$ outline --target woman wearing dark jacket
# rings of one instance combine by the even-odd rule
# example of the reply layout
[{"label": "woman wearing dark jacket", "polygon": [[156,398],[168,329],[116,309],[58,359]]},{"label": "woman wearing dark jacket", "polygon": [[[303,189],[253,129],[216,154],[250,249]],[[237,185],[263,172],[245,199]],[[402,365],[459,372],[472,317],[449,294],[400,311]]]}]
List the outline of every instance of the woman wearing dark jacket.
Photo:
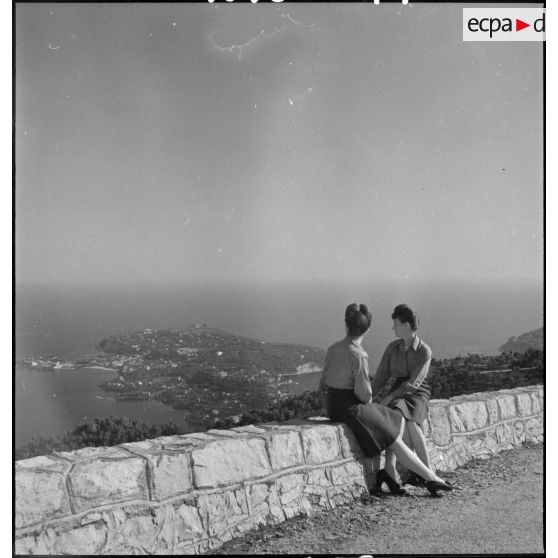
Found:
[{"label": "woman wearing dark jacket", "polygon": [[[422,424],[427,419],[430,390],[426,380],[429,370],[432,352],[429,346],[417,336],[418,316],[406,303],[396,306],[392,314],[394,332],[397,339],[389,344],[384,353],[372,383],[373,393],[379,393],[389,379],[394,379],[390,393],[380,402],[402,415],[410,440],[410,445],[426,467],[431,468],[425,437],[422,430]],[[386,453],[385,471],[396,480],[396,455],[388,449]]]},{"label": "woman wearing dark jacket", "polygon": [[[330,420],[346,423],[354,432],[366,455],[373,456],[380,454],[382,450],[387,449],[395,455],[404,466],[426,480],[426,488],[434,497],[438,490],[451,490],[452,486],[448,484],[422,463],[415,454],[402,441],[404,422],[402,414],[383,405],[372,403],[372,390],[368,374],[368,356],[361,345],[362,338],[369,329],[372,317],[366,305],[354,303],[348,306],[345,313],[346,337],[328,348],[320,383],[320,389]],[[399,485],[383,469],[377,472],[375,491],[380,491],[384,481],[392,492],[401,492]]]}]

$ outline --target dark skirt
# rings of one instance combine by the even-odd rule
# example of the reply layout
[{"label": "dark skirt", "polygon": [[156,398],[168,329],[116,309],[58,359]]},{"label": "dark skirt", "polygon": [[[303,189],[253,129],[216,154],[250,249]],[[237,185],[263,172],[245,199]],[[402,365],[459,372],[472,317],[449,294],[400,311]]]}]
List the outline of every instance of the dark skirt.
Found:
[{"label": "dark skirt", "polygon": [[[419,388],[407,395],[390,403],[389,407],[393,409],[399,410],[406,419],[416,422],[421,428],[423,423],[426,419],[428,414],[428,406],[431,394],[430,389],[427,383],[423,382]],[[391,389],[391,392],[398,388],[404,382],[408,381],[408,378],[398,378],[394,383]]]},{"label": "dark skirt", "polygon": [[385,406],[373,403],[362,404],[351,389],[338,389],[327,387],[327,407],[329,418],[334,421],[346,423],[353,431],[365,454],[370,457],[378,455],[395,441],[399,435],[402,421],[402,416],[397,412]]}]

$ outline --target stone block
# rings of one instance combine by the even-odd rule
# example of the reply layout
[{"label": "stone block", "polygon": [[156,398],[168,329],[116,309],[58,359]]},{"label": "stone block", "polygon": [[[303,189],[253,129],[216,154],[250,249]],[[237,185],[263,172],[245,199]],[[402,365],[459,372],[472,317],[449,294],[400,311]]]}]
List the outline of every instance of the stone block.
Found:
[{"label": "stone block", "polygon": [[129,457],[129,454],[123,449],[117,446],[111,447],[88,447],[66,452],[55,452],[55,455],[63,458],[74,463],[104,459],[116,459]]},{"label": "stone block", "polygon": [[237,438],[244,435],[243,433],[234,430],[218,429],[211,429],[207,431],[207,434],[210,434],[219,437]]},{"label": "stone block", "polygon": [[304,474],[298,473],[290,474],[277,478],[275,482],[280,500],[282,504],[288,503],[297,498],[301,495],[305,483]]},{"label": "stone block", "polygon": [[533,390],[530,395],[531,397],[532,411],[533,415],[541,413],[543,409],[543,400],[541,392],[538,390]]},{"label": "stone block", "polygon": [[506,393],[498,392],[498,395],[496,395],[496,400],[498,404],[500,416],[500,420],[507,420],[511,419],[516,418],[517,414],[514,395]]},{"label": "stone block", "polygon": [[453,449],[454,450],[453,455],[455,462],[456,467],[460,467],[470,460],[476,457],[475,450],[471,443],[470,437],[462,437],[460,443],[454,444]]},{"label": "stone block", "polygon": [[325,425],[311,428],[306,428],[301,431],[302,445],[305,459],[307,464],[319,464],[339,460],[342,456],[337,427],[333,425]]},{"label": "stone block", "polygon": [[439,446],[445,446],[451,442],[452,438],[448,410],[448,406],[443,405],[431,406],[429,412],[429,418],[431,429],[431,437],[435,444]]},{"label": "stone block", "polygon": [[301,513],[304,509],[301,499],[305,484],[304,479],[304,475],[299,473],[282,476],[276,480],[276,485],[282,509],[286,517],[289,518],[293,517]]},{"label": "stone block", "polygon": [[524,429],[525,433],[525,439],[529,441],[537,442],[542,441],[543,432],[543,428],[542,419],[532,418],[525,421]]},{"label": "stone block", "polygon": [[501,449],[509,449],[513,447],[515,438],[514,433],[514,428],[512,423],[503,423],[496,426],[495,433],[496,438],[499,445]]},{"label": "stone block", "polygon": [[269,510],[268,498],[270,491],[270,486],[266,483],[257,483],[252,485],[248,485],[246,488],[246,493],[250,516],[267,517]]},{"label": "stone block", "polygon": [[228,491],[217,493],[200,495],[198,498],[198,507],[202,518],[209,536],[219,536],[238,522],[244,520],[248,517],[248,506],[244,490],[226,490]]},{"label": "stone block", "polygon": [[486,406],[488,415],[488,425],[496,425],[499,421],[498,402],[493,398],[486,398],[485,401]]},{"label": "stone block", "polygon": [[328,489],[327,500],[327,507],[328,509],[351,502],[363,495],[369,495],[366,486],[353,482],[344,487],[340,486],[336,487],[332,487]]},{"label": "stone block", "polygon": [[213,442],[200,449],[195,450],[191,453],[194,475],[194,483],[197,488],[209,488],[237,483],[249,479],[254,479],[271,474],[271,467],[263,439],[221,439]]},{"label": "stone block", "polygon": [[188,450],[184,453],[179,446],[168,444],[167,448],[173,449],[164,449],[161,445],[149,444],[139,442],[121,445],[131,452],[140,456],[146,460],[150,475],[151,498],[160,501],[190,491],[193,487],[192,471],[190,463],[190,456]]},{"label": "stone block", "polygon": [[288,431],[284,432],[278,431],[271,434],[267,440],[267,449],[272,469],[276,471],[304,464],[304,458],[302,450],[301,439],[298,431]]},{"label": "stone block", "polygon": [[202,442],[210,442],[215,441],[216,437],[206,433],[202,432],[193,433],[182,435],[178,437],[183,442],[191,441],[197,443]]},{"label": "stone block", "polygon": [[204,530],[200,516],[197,507],[185,503],[181,503],[174,509],[175,513],[175,520],[174,522],[178,541],[180,542],[196,540],[204,535]]},{"label": "stone block", "polygon": [[465,402],[449,406],[449,413],[452,432],[466,433],[481,429],[487,425],[488,417],[488,412],[484,401],[473,401]]},{"label": "stone block", "polygon": [[356,479],[361,480],[364,486],[365,473],[364,468],[359,462],[353,461],[355,462],[349,462],[335,467],[331,467],[330,472],[332,483],[334,485],[352,484],[353,480]]},{"label": "stone block", "polygon": [[364,453],[353,431],[346,424],[342,423],[338,424],[339,438],[343,457],[348,458],[360,459],[360,458],[364,457]]},{"label": "stone block", "polygon": [[257,426],[253,425],[247,425],[240,427],[236,427],[231,430],[242,433],[255,434],[263,434],[267,431],[266,430]]},{"label": "stone block", "polygon": [[[325,487],[331,486],[331,469],[333,468],[327,467],[322,468],[315,468],[308,471],[306,475],[305,483],[308,484]],[[344,465],[339,465],[342,467]]]},{"label": "stone block", "polygon": [[59,532],[51,551],[54,554],[99,554],[105,547],[107,535],[107,526],[102,520],[94,523],[79,527],[66,531]]},{"label": "stone block", "polygon": [[[193,450],[203,447],[210,441],[214,441],[216,439],[212,437],[208,439],[204,438],[202,439],[195,437],[189,437],[190,435],[185,436],[171,436],[148,441],[149,445],[153,448],[153,452],[155,452],[155,447],[161,449],[159,450],[185,454],[189,453]],[[140,442],[138,443],[142,444],[145,442]]]},{"label": "stone block", "polygon": [[278,523],[285,520],[285,516],[282,509],[276,486],[275,484],[261,483],[256,483],[247,487],[246,492],[251,514],[269,521],[272,523]]},{"label": "stone block", "polygon": [[524,442],[526,438],[525,437],[525,429],[524,424],[523,422],[518,420],[513,424],[514,428],[514,445],[518,445]]},{"label": "stone block", "polygon": [[529,393],[519,393],[516,395],[517,401],[517,408],[519,416],[524,417],[531,416],[532,412],[531,398]]},{"label": "stone block", "polygon": [[14,544],[16,555],[46,555],[54,553],[52,548],[56,541],[56,536],[53,530],[48,529],[37,534],[33,535],[24,536],[16,539]]},{"label": "stone block", "polygon": [[[106,554],[153,554],[157,552],[157,547],[160,541],[158,536],[161,528],[158,523],[157,512],[146,505],[140,505],[107,513],[107,523],[109,527],[109,535],[104,552]],[[167,549],[160,549],[163,553]]]},{"label": "stone block", "polygon": [[301,500],[301,505],[302,509],[308,512],[311,510],[322,509],[330,509],[331,505],[329,501],[328,490],[331,485],[325,474],[325,470],[317,469],[312,471],[309,475],[302,491]]},{"label": "stone block", "polygon": [[429,405],[429,407],[438,406],[446,406],[450,404],[450,400],[448,399],[431,399]]},{"label": "stone block", "polygon": [[70,513],[70,506],[65,484],[65,475],[70,468],[70,464],[61,460],[43,456],[15,462],[15,524],[16,528],[32,525],[42,521],[65,516]]},{"label": "stone block", "polygon": [[301,431],[301,424],[289,424],[281,423],[283,424],[271,423],[267,423],[259,426],[263,429],[267,431],[281,430],[284,431]]},{"label": "stone block", "polygon": [[433,454],[430,454],[430,459],[431,465],[434,470],[441,471],[443,472],[452,470],[446,456],[446,451],[438,450]]},{"label": "stone block", "polygon": [[482,459],[486,459],[498,453],[499,450],[497,438],[495,432],[486,431],[472,436],[468,439],[470,449],[475,458]]},{"label": "stone block", "polygon": [[444,470],[443,465],[443,459],[440,457],[444,455],[445,449],[442,449],[435,446],[433,441],[427,438],[427,449],[429,456],[430,461],[434,470]]},{"label": "stone block", "polygon": [[100,460],[80,462],[76,463],[73,470],[69,474],[71,486],[71,499],[77,512],[103,505],[132,500],[148,500],[148,495],[146,482],[145,461],[141,458],[131,458],[129,453],[125,452],[127,459],[113,460]]}]

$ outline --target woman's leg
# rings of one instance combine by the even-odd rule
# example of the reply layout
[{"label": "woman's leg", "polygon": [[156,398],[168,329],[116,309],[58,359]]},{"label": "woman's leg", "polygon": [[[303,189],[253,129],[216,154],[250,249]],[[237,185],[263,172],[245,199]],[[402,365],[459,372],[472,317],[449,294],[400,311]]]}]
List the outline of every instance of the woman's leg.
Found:
[{"label": "woman's leg", "polygon": [[417,456],[409,447],[404,444],[401,435],[385,450],[387,451],[392,451],[402,464],[408,469],[416,473],[426,480],[434,480],[444,482],[441,478],[436,475],[431,469],[424,465],[422,461]]},{"label": "woman's leg", "polygon": [[[396,468],[397,456],[390,445],[385,451],[385,462],[384,469],[392,479],[397,480],[398,478]],[[406,436],[406,420],[402,415],[402,419],[398,439],[404,438],[409,436]]]},{"label": "woman's leg", "polygon": [[397,480],[396,469],[396,463],[397,459],[395,454],[393,450],[392,451],[391,446],[385,450],[385,460],[384,469],[392,479]]},{"label": "woman's leg", "polygon": [[418,457],[427,468],[431,469],[431,463],[430,463],[428,451],[426,443],[426,439],[422,430],[416,422],[412,421],[407,421],[407,428],[411,441],[411,446],[415,451]]}]

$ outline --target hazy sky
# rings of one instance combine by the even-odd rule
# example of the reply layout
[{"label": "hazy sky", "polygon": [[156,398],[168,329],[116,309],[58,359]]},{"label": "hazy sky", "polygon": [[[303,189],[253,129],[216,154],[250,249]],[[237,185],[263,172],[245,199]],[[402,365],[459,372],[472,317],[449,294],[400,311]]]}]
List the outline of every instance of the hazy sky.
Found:
[{"label": "hazy sky", "polygon": [[462,8],[466,5],[336,4],[95,4],[16,4],[16,268],[18,281],[47,282],[72,281],[287,280],[396,278],[543,279],[542,43],[462,42]]}]

